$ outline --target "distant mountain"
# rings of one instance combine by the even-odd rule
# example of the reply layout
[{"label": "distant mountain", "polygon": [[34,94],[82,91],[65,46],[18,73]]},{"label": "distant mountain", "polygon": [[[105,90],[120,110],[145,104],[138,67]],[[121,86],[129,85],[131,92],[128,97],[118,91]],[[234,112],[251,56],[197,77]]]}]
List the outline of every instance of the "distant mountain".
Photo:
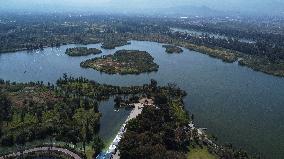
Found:
[{"label": "distant mountain", "polygon": [[[246,8],[247,9],[242,9],[241,7],[240,12],[241,12],[245,14],[260,15],[269,15],[280,16],[284,16],[284,1],[269,1],[267,2],[262,2],[257,3],[249,2],[247,3]],[[258,3],[263,3],[261,5]]]},{"label": "distant mountain", "polygon": [[56,12],[73,11],[95,12],[118,13],[122,13],[129,14],[133,13],[140,14],[148,14],[171,15],[178,15],[185,16],[189,15],[208,16],[252,15],[271,15],[284,16],[284,0],[173,0],[118,0],[70,0],[8,0],[0,0],[0,11],[22,11],[51,12],[58,11]]},{"label": "distant mountain", "polygon": [[189,16],[222,16],[226,14],[226,12],[213,9],[212,9],[208,7],[203,5],[204,6],[180,6],[172,7],[160,10],[162,12],[169,15]]},{"label": "distant mountain", "polygon": [[248,15],[257,16],[262,16],[266,15],[271,16],[283,16],[284,18],[284,5],[280,5],[283,3],[277,3],[267,2],[267,5],[264,7],[259,5],[255,5],[255,3],[251,3],[249,1],[245,8],[239,7],[241,8],[229,9],[224,9],[222,10],[218,8],[216,9],[204,5],[200,6],[193,6],[189,5],[183,6],[177,6],[166,8],[157,9],[155,12],[161,14],[169,15],[184,16],[239,16],[237,15],[244,16],[250,16]]}]

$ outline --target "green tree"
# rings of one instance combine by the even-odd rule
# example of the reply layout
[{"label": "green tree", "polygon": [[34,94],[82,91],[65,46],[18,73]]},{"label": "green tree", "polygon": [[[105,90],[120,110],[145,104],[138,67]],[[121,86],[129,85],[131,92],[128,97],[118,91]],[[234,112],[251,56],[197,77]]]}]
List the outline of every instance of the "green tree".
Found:
[{"label": "green tree", "polygon": [[7,97],[5,94],[1,94],[0,97],[0,122],[2,121],[6,121],[10,119],[12,114],[11,109],[11,102]]},{"label": "green tree", "polygon": [[87,129],[88,112],[83,109],[84,108],[80,108],[78,109],[77,109],[73,117],[73,118],[78,126],[80,127],[80,138],[83,143],[83,148],[85,153],[86,138],[87,136]]},{"label": "green tree", "polygon": [[99,154],[104,147],[104,143],[103,142],[99,136],[94,136],[92,140],[91,146],[92,144],[92,149],[93,149],[95,153],[93,154],[96,156]]}]

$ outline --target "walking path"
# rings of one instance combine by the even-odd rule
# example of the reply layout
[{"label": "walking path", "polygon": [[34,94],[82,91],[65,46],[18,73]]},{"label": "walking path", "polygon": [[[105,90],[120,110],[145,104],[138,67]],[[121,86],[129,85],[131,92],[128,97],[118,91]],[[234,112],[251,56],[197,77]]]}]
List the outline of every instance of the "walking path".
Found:
[{"label": "walking path", "polygon": [[125,124],[132,119],[136,118],[139,114],[141,114],[144,107],[145,106],[141,103],[135,103],[134,105],[134,109],[133,109],[125,122]]},{"label": "walking path", "polygon": [[196,128],[193,123],[194,122],[190,122],[188,125],[191,130],[194,131],[192,130],[197,129],[198,134],[199,138],[205,142],[209,145],[216,149],[216,150],[219,149],[219,146],[211,140],[209,138],[208,140],[207,134],[203,131],[207,129],[205,128]]},{"label": "walking path", "polygon": [[74,159],[83,159],[80,156],[73,152],[67,149],[54,147],[37,147],[39,148],[34,148],[26,150],[22,152],[18,152],[3,156],[0,157],[0,159],[13,158],[15,158],[21,156],[23,154],[27,154],[35,152],[40,152],[47,151],[45,152],[51,151],[55,151],[66,154],[67,155],[73,158]]}]

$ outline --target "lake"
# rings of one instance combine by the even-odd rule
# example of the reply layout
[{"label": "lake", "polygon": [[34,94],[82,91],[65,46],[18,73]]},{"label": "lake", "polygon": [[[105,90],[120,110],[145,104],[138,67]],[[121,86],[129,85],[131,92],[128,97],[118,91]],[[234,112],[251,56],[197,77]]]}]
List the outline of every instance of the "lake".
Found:
[{"label": "lake", "polygon": [[[270,158],[284,158],[284,78],[276,77],[259,72],[256,72],[251,69],[237,65],[237,63],[229,64],[200,53],[184,49],[184,53],[180,54],[166,54],[162,44],[150,42],[145,42],[131,41],[132,45],[128,45],[112,50],[106,50],[102,49],[104,55],[111,54],[120,49],[136,49],[150,52],[155,59],[155,62],[160,65],[158,72],[135,75],[110,75],[98,72],[92,69],[84,69],[80,68],[80,62],[87,59],[102,55],[93,55],[82,57],[70,57],[64,54],[66,48],[69,48],[83,45],[68,45],[57,48],[47,48],[42,51],[29,53],[25,51],[13,53],[0,54],[0,78],[19,82],[40,81],[56,83],[54,82],[65,73],[76,77],[81,76],[103,83],[123,86],[132,85],[141,85],[145,83],[149,83],[150,79],[156,79],[160,85],[165,85],[170,82],[174,82],[180,87],[188,92],[188,96],[184,100],[186,105],[186,109],[195,115],[195,121],[198,126],[208,128],[209,133],[213,133],[217,136],[220,143],[233,143],[233,145],[240,147],[251,152],[260,152]],[[118,112],[114,112],[113,107],[113,101],[109,100],[101,103],[100,110],[103,114],[101,121],[101,129],[100,135],[106,139],[114,135],[121,124],[126,118],[128,112],[123,110]],[[101,44],[93,44],[86,47],[92,47],[99,48]]]}]

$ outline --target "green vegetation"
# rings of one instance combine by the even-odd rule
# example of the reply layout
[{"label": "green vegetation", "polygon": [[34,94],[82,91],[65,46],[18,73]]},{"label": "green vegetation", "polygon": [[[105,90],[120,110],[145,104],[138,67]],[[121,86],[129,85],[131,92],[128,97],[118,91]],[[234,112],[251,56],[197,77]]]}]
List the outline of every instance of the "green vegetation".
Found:
[{"label": "green vegetation", "polygon": [[231,63],[237,61],[238,57],[238,54],[231,50],[219,48],[209,47],[202,45],[197,45],[193,44],[188,41],[181,39],[179,39],[164,35],[153,34],[151,35],[130,35],[129,38],[131,39],[145,41],[151,41],[161,43],[170,43],[174,45],[186,48],[190,50],[196,51],[201,53],[206,54],[212,57],[216,58],[221,59],[225,62]]},{"label": "green vegetation", "polygon": [[[180,100],[186,95],[176,86],[172,84],[167,87],[167,90],[159,88],[154,86],[148,91],[147,96],[153,97],[156,107],[149,106],[144,108],[142,114],[137,117],[137,118],[130,121],[127,126],[127,131],[124,136],[119,145],[119,150],[121,154],[121,158],[137,158],[135,159],[144,158],[180,158],[178,159],[186,158],[187,147],[190,143],[190,138],[189,131],[185,130],[187,124],[179,121],[181,118],[188,123],[191,120],[186,116],[175,116],[180,113],[168,103],[172,100]],[[183,105],[179,105],[179,107],[183,107]],[[180,104],[182,102],[176,102]],[[184,113],[186,113],[184,109]]]},{"label": "green vegetation", "polygon": [[126,40],[120,39],[109,39],[103,42],[101,47],[105,49],[116,49],[114,48],[118,47],[130,44],[131,43]]},{"label": "green vegetation", "polygon": [[183,105],[183,98],[186,94],[174,84],[169,84],[168,87],[158,87],[156,82],[152,81],[152,87],[149,88],[146,95],[154,100],[154,106],[146,106],[138,117],[129,121],[126,127],[128,129],[120,142],[118,149],[120,153],[121,158],[133,158],[137,159],[150,158],[156,159],[167,158],[185,159],[189,157],[197,158],[202,157],[217,158],[240,159],[238,158],[246,159],[250,158],[245,152],[234,150],[230,145],[219,148],[217,145],[212,144],[212,142],[208,140],[204,134],[199,134],[196,128],[193,129],[188,125],[191,120]]},{"label": "green vegetation", "polygon": [[184,46],[185,47],[189,49],[194,51],[201,52],[201,53],[209,55],[211,57],[217,58],[222,60],[224,62],[232,63],[236,61],[238,58],[237,53],[236,55],[233,51],[219,48],[211,48],[209,47],[196,45],[188,43],[185,43]]},{"label": "green vegetation", "polygon": [[133,50],[119,50],[121,51],[117,51],[114,55],[103,56],[98,58],[94,58],[83,62],[81,63],[81,67],[88,68],[92,68],[97,70],[103,72],[110,74],[117,74],[115,73],[124,74],[137,74],[147,72],[157,71],[159,66],[155,63],[154,62],[154,58],[148,53],[143,51]]},{"label": "green vegetation", "polygon": [[[81,44],[102,43],[102,48],[111,49],[128,44],[130,40],[144,40],[170,44],[174,46],[178,46],[203,53],[213,57],[221,59],[226,62],[236,62],[239,57],[248,56],[241,64],[266,73],[284,77],[283,68],[284,59],[283,46],[283,32],[278,28],[274,28],[275,25],[268,25],[265,27],[258,27],[264,25],[253,20],[249,22],[253,25],[249,25],[245,22],[233,23],[229,21],[214,23],[210,20],[202,22],[206,24],[199,25],[200,21],[195,19],[193,24],[186,24],[181,21],[177,21],[172,19],[142,17],[138,18],[124,17],[119,17],[91,16],[85,17],[83,22],[76,16],[66,18],[64,15],[57,15],[55,19],[53,15],[30,15],[23,18],[17,15],[6,15],[0,26],[0,53],[26,50],[30,51],[43,49],[46,47],[59,47],[65,44]],[[205,33],[200,35],[178,32],[172,32],[169,27],[178,28],[185,28],[200,31]],[[223,35],[228,38],[212,37],[210,33]],[[248,39],[250,42],[239,40],[239,39]],[[271,20],[265,21],[265,23]]]},{"label": "green vegetation", "polygon": [[[186,158],[189,150],[191,155],[206,153],[200,149],[189,147],[195,145],[206,147],[209,151],[217,154],[222,158],[248,158],[246,153],[234,150],[230,145],[217,150],[207,146],[197,133],[197,129],[191,130],[187,127],[189,119],[187,114],[183,107],[182,97],[186,94],[171,85],[167,87],[158,87],[154,81],[147,85],[142,86],[120,87],[100,84],[81,78],[75,79],[64,75],[63,79],[58,79],[57,86],[49,85],[45,86],[41,83],[34,83],[20,84],[1,81],[0,86],[1,90],[0,99],[0,147],[3,148],[17,145],[22,146],[33,141],[47,139],[80,145],[85,152],[89,156],[100,151],[103,145],[97,134],[100,116],[97,106],[100,101],[116,95],[146,95],[154,98],[157,108],[147,106],[140,116],[129,123],[127,132],[120,146],[122,158]],[[179,52],[178,46],[203,53],[230,63],[235,62],[240,58],[239,64],[273,75],[284,76],[284,56],[283,33],[268,27],[277,25],[268,25],[264,28],[262,23],[255,25],[250,25],[240,22],[237,26],[231,22],[216,23],[192,26],[176,20],[161,18],[136,18],[115,16],[110,18],[106,17],[89,16],[83,17],[73,16],[68,18],[64,15],[27,15],[23,18],[18,15],[8,14],[3,16],[0,27],[0,52],[12,52],[24,50],[38,50],[47,47],[60,47],[61,45],[73,43],[80,44],[98,43],[102,42],[102,48],[111,49],[128,44],[130,40],[143,40],[170,44],[177,47],[166,47],[168,53]],[[153,62],[153,58],[147,52],[121,50],[113,55],[92,59],[81,63],[81,67],[93,68],[107,73],[134,74],[145,72],[158,71],[158,65]],[[171,33],[168,28],[174,26],[190,27],[208,32],[213,32],[231,36],[224,39],[212,37],[206,34],[198,36],[179,33]],[[66,51],[69,56],[81,56],[99,53],[99,50],[90,50],[86,48],[74,48]],[[247,38],[252,38],[255,42],[251,43],[243,42],[232,36],[243,36]]]},{"label": "green vegetation", "polygon": [[23,158],[28,159],[43,158],[50,158],[50,157],[58,159],[70,159],[70,156],[64,155],[63,153],[55,152],[49,151],[51,152],[35,152],[28,154],[23,155]]},{"label": "green vegetation", "polygon": [[172,100],[167,103],[170,105],[169,110],[171,114],[177,121],[178,122],[186,125],[187,124],[188,124],[190,119],[189,118],[188,114],[185,110],[183,105],[182,100]]},{"label": "green vegetation", "polygon": [[91,141],[97,133],[99,125],[100,114],[97,107],[98,105],[96,101],[86,98],[82,95],[70,96],[72,91],[62,89],[53,85],[45,86],[39,83],[20,84],[4,82],[2,81],[0,85],[1,90],[3,93],[0,100],[1,102],[0,107],[6,108],[2,110],[0,124],[1,127],[0,142],[1,147],[9,147],[15,145],[25,145],[25,143],[49,138],[59,141],[63,141],[67,143],[71,143],[75,145],[82,142],[83,144],[83,149],[85,149],[85,145]]},{"label": "green vegetation", "polygon": [[[187,126],[190,121],[189,114],[185,111],[182,98],[187,94],[174,84],[168,84],[168,86],[160,87],[155,80],[151,80],[151,83],[140,86],[122,87],[100,84],[81,77],[77,78],[68,77],[65,75],[57,81],[57,86],[49,85],[45,86],[39,82],[37,83],[20,84],[1,81],[0,86],[2,93],[0,97],[0,124],[1,128],[0,139],[1,148],[9,147],[17,145],[21,145],[25,149],[25,144],[38,140],[50,139],[53,142],[61,141],[80,147],[84,155],[90,157],[97,154],[103,149],[104,145],[102,141],[97,135],[99,123],[100,115],[97,108],[99,102],[116,95],[125,96],[131,102],[140,97],[146,96],[154,99],[155,106],[151,106],[145,107],[141,115],[129,122],[127,126],[127,131],[120,143],[119,148],[122,158],[187,158],[187,153],[192,149],[196,148],[196,145],[204,148],[208,147],[208,151],[221,157],[238,158],[248,158],[245,152],[232,150],[231,144],[220,149],[206,144],[207,142],[197,133],[196,129],[193,130]],[[37,153],[32,155],[40,156],[46,153]],[[59,154],[49,154],[56,156]]]},{"label": "green vegetation", "polygon": [[215,159],[219,158],[217,156],[212,154],[208,152],[207,148],[202,148],[204,149],[198,148],[193,148],[195,149],[191,149],[188,155],[187,159]]},{"label": "green vegetation", "polygon": [[[100,101],[104,100],[117,95],[142,95],[157,89],[169,93],[169,87],[158,87],[156,82],[153,79],[150,84],[146,84],[142,86],[121,87],[108,85],[104,85],[82,78],[75,78],[64,76],[57,81],[57,86],[49,84],[47,86],[40,83],[14,83],[6,82],[1,80],[0,85],[1,90],[0,103],[0,139],[1,151],[17,145],[21,145],[25,150],[26,144],[36,141],[44,140],[48,139],[52,142],[62,142],[74,145],[81,148],[86,156],[90,157],[94,154],[99,153],[104,146],[101,139],[97,136],[99,125],[100,114],[97,108]],[[170,91],[177,96],[184,96],[186,92],[180,91]]]},{"label": "green vegetation", "polygon": [[79,47],[78,47],[74,48],[70,48],[66,49],[66,52],[65,53],[70,56],[86,56],[91,54],[95,54],[94,55],[102,53],[102,51],[96,48]]},{"label": "green vegetation", "polygon": [[264,58],[258,57],[242,56],[241,60],[239,60],[239,65],[244,66],[250,67],[251,68],[256,71],[260,71],[265,73],[270,74],[277,76],[283,77],[284,75],[284,60],[278,61],[280,62],[275,62],[271,63],[269,60]]},{"label": "green vegetation", "polygon": [[166,48],[166,52],[170,54],[175,53],[182,53],[183,52],[182,48],[178,47],[179,46],[169,45],[163,45],[164,48]]},{"label": "green vegetation", "polygon": [[[91,81],[81,77],[79,78],[74,78],[65,76],[64,78],[60,78],[57,82],[57,85],[63,90],[72,90],[72,94],[70,96],[73,94],[83,95],[86,97],[91,98],[97,101],[107,100],[108,99],[113,96],[120,95],[128,95],[145,94],[150,91],[153,87],[156,87],[156,82],[152,79],[150,84],[146,84],[142,86],[136,86],[122,87],[103,84],[100,84],[94,81]],[[165,91],[168,91],[167,87],[157,87]],[[184,90],[182,93],[185,94]]]}]

